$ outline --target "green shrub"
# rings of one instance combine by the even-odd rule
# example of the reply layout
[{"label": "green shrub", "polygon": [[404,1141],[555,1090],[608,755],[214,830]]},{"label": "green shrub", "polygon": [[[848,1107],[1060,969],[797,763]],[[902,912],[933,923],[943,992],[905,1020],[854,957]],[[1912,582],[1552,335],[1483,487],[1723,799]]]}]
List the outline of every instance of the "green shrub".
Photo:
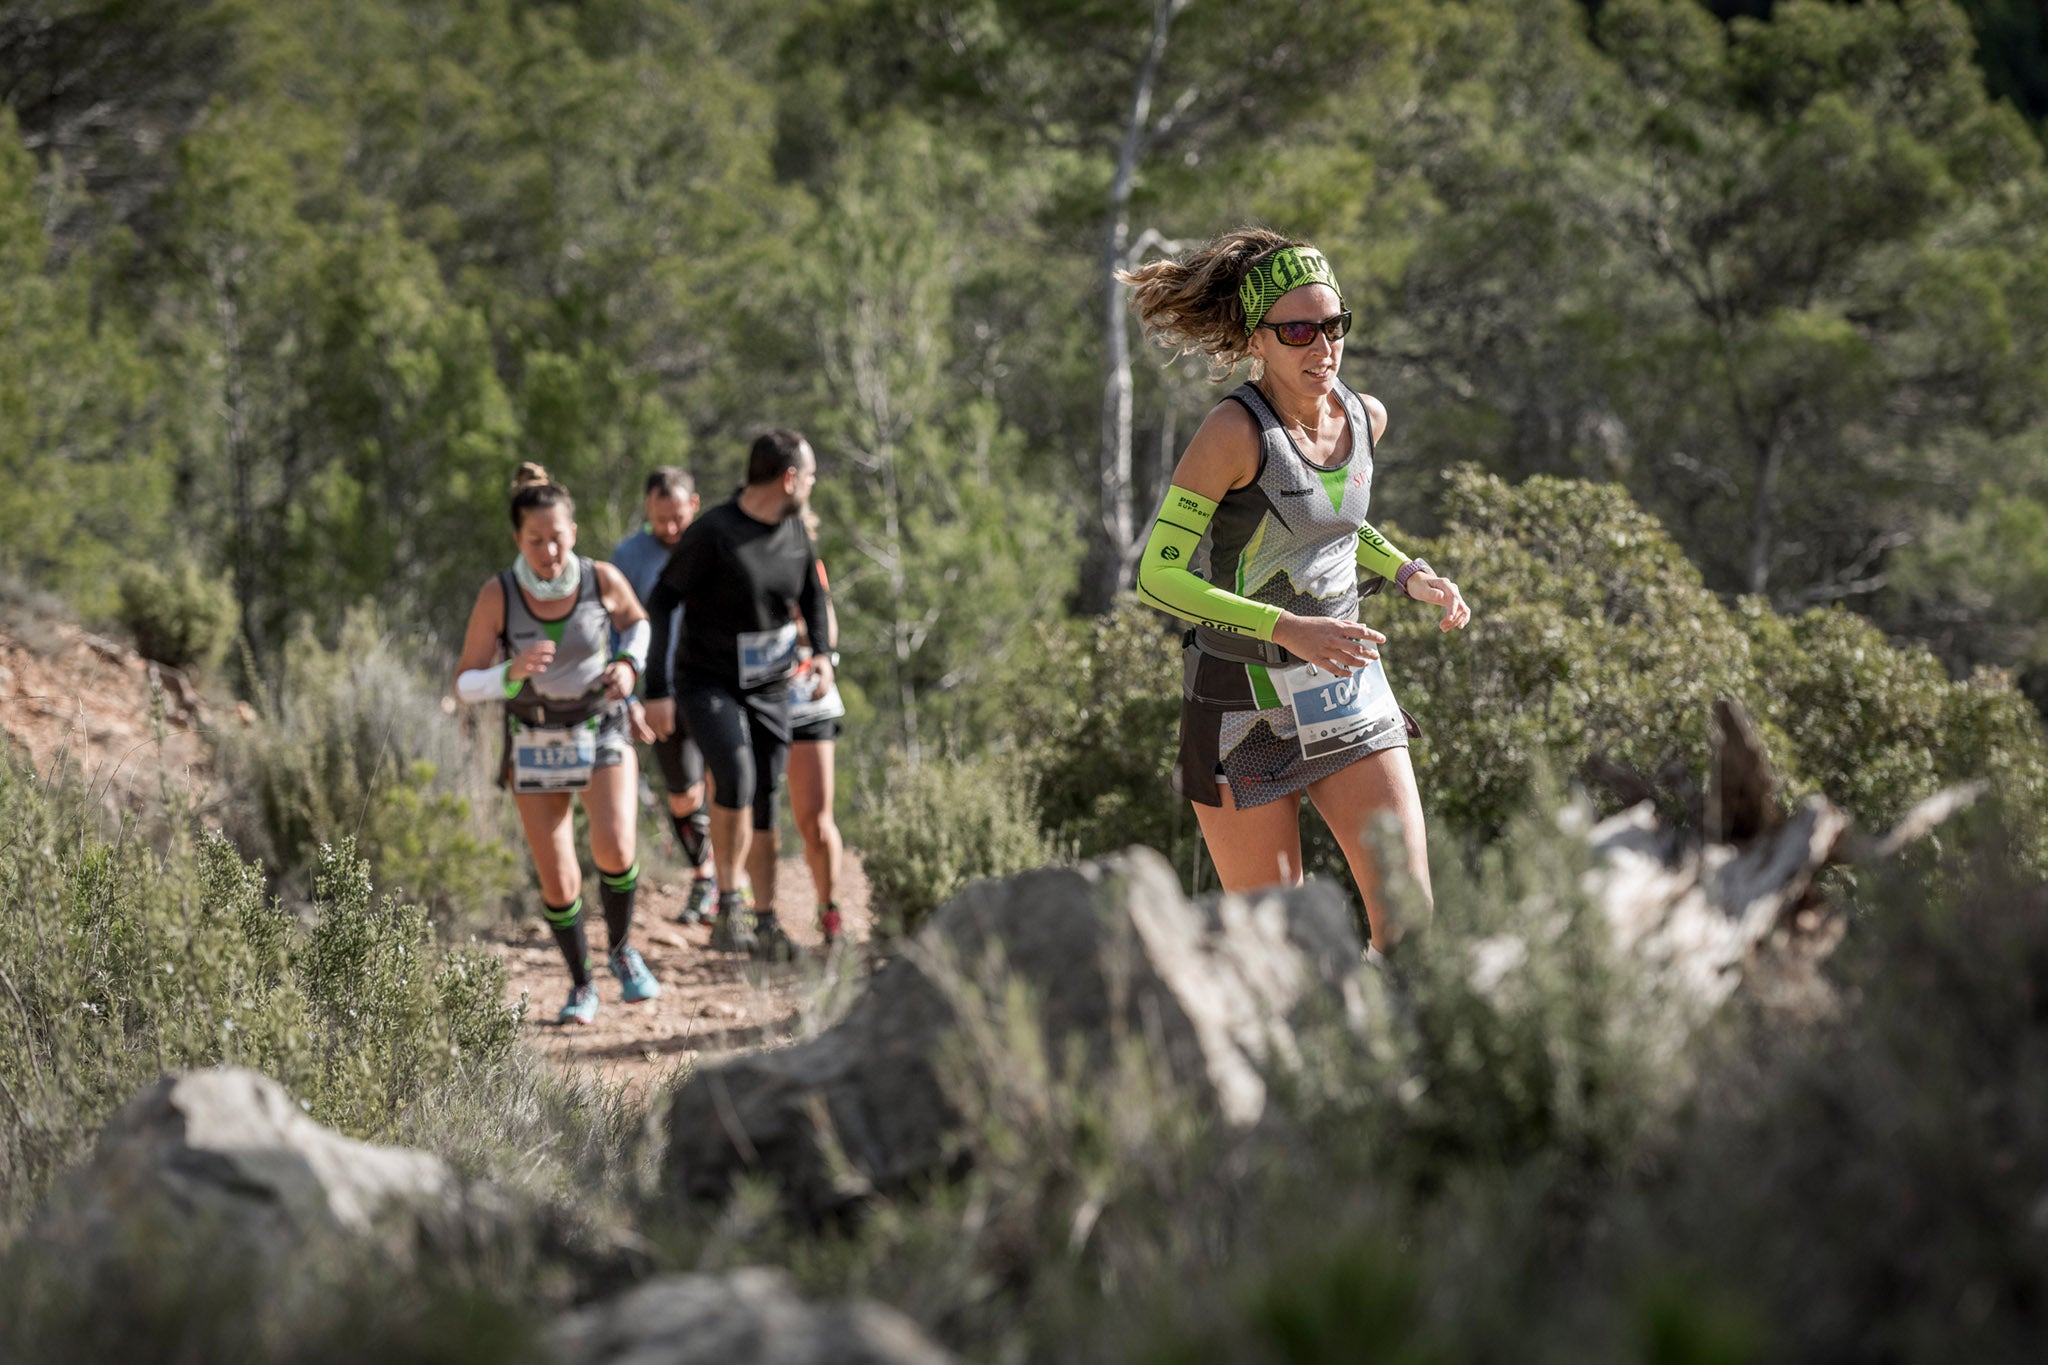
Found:
[{"label": "green shrub", "polygon": [[500,1072],[512,1058],[518,1016],[503,1003],[503,964],[489,951],[438,948],[420,908],[372,896],[366,867],[346,844],[322,853],[310,932],[267,892],[263,877],[218,833],[193,841],[177,833],[161,853],[132,838],[108,839],[76,792],[47,788],[0,756],[0,896],[10,919],[0,952],[0,1227],[13,1226],[56,1173],[89,1153],[97,1127],[137,1088],[163,1071],[223,1063],[250,1066],[278,1078],[321,1121],[368,1139],[397,1132],[410,1110]]},{"label": "green shrub", "polygon": [[1455,636],[1438,631],[1432,611],[1391,603],[1368,616],[1390,636],[1386,654],[1394,686],[1426,730],[1414,753],[1425,806],[1454,825],[1489,836],[1530,799],[1534,772],[1545,762],[1570,773],[1595,756],[1635,771],[1659,787],[1667,818],[1687,818],[1704,790],[1710,755],[1706,729],[1712,698],[1726,694],[1746,703],[1791,794],[1822,792],[1869,826],[1881,828],[1943,785],[1989,775],[2010,791],[2005,810],[2023,836],[2019,856],[2048,871],[2048,750],[2039,721],[2002,676],[1988,673],[1955,683],[1920,646],[1894,646],[1864,620],[1838,608],[1782,618],[1753,598],[1729,606],[1708,590],[1670,536],[1617,487],[1542,477],[1514,486],[1467,469],[1451,476],[1444,536],[1415,547],[1457,580],[1475,607],[1472,626]]},{"label": "green shrub", "polygon": [[1141,843],[1162,852],[1192,885],[1199,869],[1200,832],[1188,803],[1174,795],[1172,784],[1180,710],[1179,624],[1134,600],[1127,600],[1099,621],[1043,634],[1032,671],[1056,685],[1019,693],[1018,732],[1027,747],[1031,792],[1042,827],[1060,844],[1093,856]]},{"label": "green shrub", "polygon": [[913,934],[931,912],[969,881],[1038,867],[1052,861],[1052,847],[1038,829],[1025,789],[1026,773],[1014,757],[999,755],[970,759],[954,757],[931,758],[914,768],[902,764],[889,772],[859,825],[858,838],[878,923],[892,934]]},{"label": "green shrub", "polygon": [[294,897],[309,895],[319,848],[354,839],[377,884],[426,907],[435,923],[447,932],[488,914],[514,886],[519,866],[511,850],[520,846],[509,801],[494,789],[491,771],[500,751],[497,732],[466,710],[451,717],[442,708],[442,693],[399,651],[372,610],[350,612],[332,649],[305,632],[286,646],[282,685],[249,727],[224,726],[216,737],[217,760],[233,797],[225,819],[235,843],[261,855],[276,883]]},{"label": "green shrub", "polygon": [[118,588],[118,617],[135,638],[137,650],[147,658],[173,667],[210,669],[218,665],[234,640],[240,617],[232,590],[226,582],[187,561],[167,571],[145,561],[130,564],[122,574]]}]

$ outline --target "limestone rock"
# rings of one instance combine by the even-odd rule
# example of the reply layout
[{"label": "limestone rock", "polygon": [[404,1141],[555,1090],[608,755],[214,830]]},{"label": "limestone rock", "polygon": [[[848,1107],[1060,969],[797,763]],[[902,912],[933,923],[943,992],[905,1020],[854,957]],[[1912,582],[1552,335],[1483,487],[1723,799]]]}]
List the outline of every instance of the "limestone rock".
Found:
[{"label": "limestone rock", "polygon": [[885,1306],[863,1302],[809,1304],[799,1298],[786,1274],[752,1267],[723,1274],[687,1274],[662,1277],[560,1319],[549,1331],[548,1344],[553,1358],[565,1365],[947,1365],[953,1358],[928,1340],[908,1318]]},{"label": "limestone rock", "polygon": [[87,1279],[119,1284],[134,1256],[191,1255],[219,1265],[223,1274],[276,1273],[283,1281],[307,1253],[340,1251],[410,1267],[426,1261],[541,1262],[552,1269],[543,1292],[551,1302],[581,1302],[643,1279],[652,1264],[651,1250],[637,1234],[591,1220],[575,1205],[537,1205],[489,1183],[462,1181],[441,1159],[429,1153],[361,1142],[334,1132],[310,1119],[275,1080],[244,1068],[167,1074],[135,1095],[101,1131],[92,1160],[65,1178],[38,1210],[27,1233],[35,1247]]},{"label": "limestone rock", "polygon": [[1361,941],[1342,891],[1318,884],[1260,895],[1189,902],[1161,856],[1136,847],[1110,859],[972,884],[937,912],[901,955],[882,969],[838,1024],[810,1041],[700,1069],[679,1089],[671,1108],[667,1182],[691,1198],[719,1200],[745,1172],[771,1176],[798,1212],[819,1218],[944,1171],[957,1159],[960,1118],[943,1085],[943,1056],[1007,989],[1026,988],[1038,1013],[1044,1055],[1057,1075],[1071,1062],[1100,1077],[1126,1039],[1144,1042],[1156,1069],[1196,1106],[1233,1125],[1253,1125],[1265,1112],[1269,1076],[1298,1060],[1297,1030],[1314,1018],[1363,1019]]},{"label": "limestone rock", "polygon": [[265,1259],[285,1255],[318,1238],[383,1236],[398,1250],[412,1242],[422,1222],[457,1218],[463,1196],[449,1168],[431,1154],[358,1142],[328,1130],[305,1115],[278,1083],[252,1070],[224,1069],[165,1075],[132,1098],[101,1133],[92,1163],[69,1179],[38,1216],[39,1235],[89,1249],[143,1220],[163,1228],[198,1228]]}]

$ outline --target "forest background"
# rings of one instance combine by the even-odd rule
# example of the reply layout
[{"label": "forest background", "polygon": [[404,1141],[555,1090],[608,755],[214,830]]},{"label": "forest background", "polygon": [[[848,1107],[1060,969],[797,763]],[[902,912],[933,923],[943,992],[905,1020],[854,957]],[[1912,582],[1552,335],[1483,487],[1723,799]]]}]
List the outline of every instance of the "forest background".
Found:
[{"label": "forest background", "polygon": [[1051,0],[808,0],[291,4],[9,0],[0,19],[0,571],[60,593],[89,617],[162,612],[165,578],[232,594],[241,689],[283,687],[286,643],[305,630],[331,646],[357,603],[439,671],[480,580],[508,558],[503,493],[516,461],[541,460],[578,495],[583,550],[600,554],[637,524],[640,478],[655,463],[691,466],[710,501],[734,485],[749,435],[770,423],[806,429],[820,451],[825,553],[841,603],[859,750],[976,749],[1000,740],[1015,707],[989,694],[1033,626],[1112,605],[1177,452],[1217,394],[1202,365],[1138,345],[1109,269],[1251,220],[1315,239],[1338,265],[1356,315],[1345,375],[1391,408],[1374,517],[1414,536],[1441,528],[1442,472],[1466,463],[1514,482],[1538,473],[1617,483],[1667,528],[1713,591],[1790,611],[1837,603],[1934,652],[1956,676],[1990,663],[2048,702],[2048,178],[2038,132],[2048,105],[2048,26],[2030,3],[1656,3],[1056,3]]},{"label": "forest background", "polygon": [[[2048,165],[2048,17],[2025,0],[1703,4],[1698,0],[591,0],[587,1],[0,0],[0,625],[30,652],[76,615],[200,675],[212,707],[213,785],[119,812],[0,749],[0,905],[28,927],[0,938],[0,1242],[20,1229],[125,1097],[164,1070],[239,1060],[279,1075],[319,1122],[407,1144],[640,1229],[669,1268],[783,1264],[811,1294],[881,1297],[970,1359],[1156,1360],[1518,1360],[2033,1360],[2048,1299],[2048,895]],[[1478,614],[1455,638],[1401,602],[1375,601],[1395,685],[1426,730],[1415,748],[1440,896],[1404,1026],[1314,1049],[1293,1144],[1243,1152],[1138,1086],[1102,1096],[1051,1084],[1028,1048],[988,1061],[965,1177],[821,1241],[765,1218],[749,1196],[717,1215],[663,1210],[648,1108],[544,1073],[518,1039],[495,955],[460,941],[520,898],[526,870],[474,716],[443,709],[455,644],[479,583],[509,560],[508,477],[538,459],[574,490],[586,553],[635,529],[646,469],[679,462],[718,500],[764,425],[810,432],[851,705],[841,780],[878,909],[907,927],[967,879],[1147,842],[1201,886],[1197,833],[1166,785],[1179,694],[1174,626],[1121,591],[1172,461],[1219,391],[1202,365],[1143,345],[1111,270],[1250,220],[1316,240],[1357,313],[1345,374],[1393,414],[1376,459],[1375,522],[1459,579]],[[1669,823],[1699,821],[1715,697],[1744,702],[1792,799],[1819,792],[1879,831],[1945,785],[1986,777],[1993,800],[1904,859],[1827,874],[1846,927],[1822,1018],[1746,999],[1677,1059],[1648,1044],[1662,1015],[1585,891],[1584,816],[1651,795]],[[157,1360],[138,1344],[193,1339],[208,1359],[533,1359],[547,1267],[293,1297],[283,1322],[203,1277],[92,1297],[18,1243],[0,1255],[0,1355]],[[1492,995],[1460,966],[1501,933],[1528,941],[1516,989]]]}]

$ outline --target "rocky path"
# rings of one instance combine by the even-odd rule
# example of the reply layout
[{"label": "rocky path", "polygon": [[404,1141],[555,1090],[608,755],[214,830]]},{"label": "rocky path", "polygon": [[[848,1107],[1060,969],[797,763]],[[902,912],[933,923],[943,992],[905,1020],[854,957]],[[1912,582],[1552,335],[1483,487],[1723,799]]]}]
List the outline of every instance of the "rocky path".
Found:
[{"label": "rocky path", "polygon": [[[657,1000],[631,1005],[620,1003],[617,983],[602,966],[604,931],[601,916],[591,914],[590,929],[601,1006],[592,1025],[559,1026],[553,1021],[567,991],[567,976],[551,936],[538,917],[521,926],[510,926],[497,938],[507,969],[509,999],[527,998],[525,1031],[528,1041],[561,1067],[641,1088],[679,1074],[700,1057],[777,1044],[799,1034],[828,971],[845,964],[820,954],[811,877],[799,858],[784,858],[780,870],[779,917],[793,938],[814,951],[804,962],[775,968],[708,948],[709,926],[682,926],[674,921],[687,883],[645,882],[638,901],[633,938],[664,990]],[[839,900],[849,943],[865,942],[871,929],[868,888],[857,853],[848,850]]]},{"label": "rocky path", "polygon": [[[675,924],[685,885],[650,879],[640,897],[634,939],[665,989],[656,1001],[624,1006],[609,972],[597,973],[602,1008],[594,1025],[563,1029],[552,1022],[566,994],[566,976],[551,938],[539,918],[502,927],[492,938],[507,966],[510,999],[528,995],[526,1038],[555,1063],[640,1087],[679,1072],[701,1056],[775,1044],[800,1032],[828,968],[844,964],[821,956],[775,969],[708,948],[708,927]],[[97,800],[116,813],[139,811],[170,787],[204,820],[220,796],[201,725],[246,719],[246,711],[209,709],[179,673],[154,668],[129,649],[65,622],[0,618],[0,745],[11,747],[44,778],[69,768]],[[781,919],[794,939],[817,948],[812,880],[800,858],[789,857],[780,866]],[[872,924],[866,881],[858,855],[849,850],[839,898],[849,941],[866,941]],[[592,952],[602,955],[605,945],[601,916],[592,911]],[[160,736],[151,714],[160,705],[165,722]]]}]

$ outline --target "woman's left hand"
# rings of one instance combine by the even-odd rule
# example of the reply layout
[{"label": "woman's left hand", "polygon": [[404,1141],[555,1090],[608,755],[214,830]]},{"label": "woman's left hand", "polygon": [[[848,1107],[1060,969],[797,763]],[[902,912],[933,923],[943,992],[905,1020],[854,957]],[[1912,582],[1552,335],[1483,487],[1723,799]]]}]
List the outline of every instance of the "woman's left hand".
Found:
[{"label": "woman's left hand", "polygon": [[1406,593],[1413,600],[1440,605],[1444,608],[1439,628],[1446,631],[1463,628],[1470,621],[1471,611],[1455,583],[1441,575],[1418,572],[1407,582]]},{"label": "woman's left hand", "polygon": [[637,699],[629,702],[628,709],[629,729],[635,742],[652,745],[658,738],[649,723],[643,706]]},{"label": "woman's left hand", "polygon": [[631,695],[637,682],[637,675],[631,663],[619,658],[606,667],[602,676],[604,684],[604,695],[609,700],[621,700]]}]

